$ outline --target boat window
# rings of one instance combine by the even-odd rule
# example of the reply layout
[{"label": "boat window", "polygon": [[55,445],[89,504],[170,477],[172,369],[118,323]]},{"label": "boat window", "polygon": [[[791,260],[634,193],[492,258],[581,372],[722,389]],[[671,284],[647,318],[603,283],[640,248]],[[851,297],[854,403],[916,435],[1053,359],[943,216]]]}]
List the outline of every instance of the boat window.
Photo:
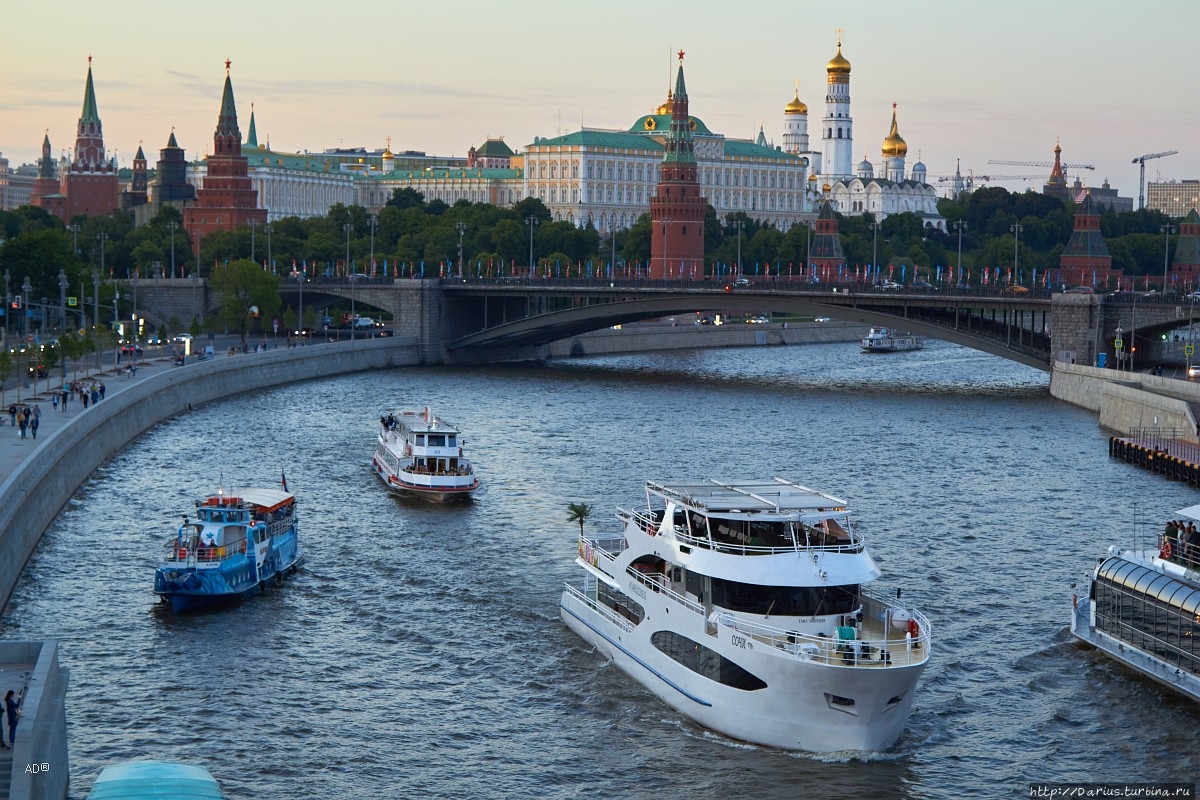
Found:
[{"label": "boat window", "polygon": [[657,631],[651,637],[651,641],[655,648],[695,673],[726,686],[749,691],[764,689],[768,684],[731,660],[695,641],[672,631]]},{"label": "boat window", "polygon": [[842,586],[812,587],[764,586],[717,578],[711,580],[712,604],[733,611],[755,614],[768,614],[803,617],[823,616],[851,613],[860,606],[858,584]]},{"label": "boat window", "polygon": [[1200,675],[1200,623],[1195,610],[1200,603],[1200,590],[1174,578],[1119,558],[1112,558],[1100,566],[1091,590],[1096,604],[1096,629],[1135,647],[1153,654],[1167,663]]},{"label": "boat window", "polygon": [[424,434],[419,434],[415,436],[416,442],[416,446],[421,446],[421,447],[425,446],[425,440],[426,438]]},{"label": "boat window", "polygon": [[644,609],[639,603],[618,590],[613,589],[606,584],[600,582],[597,589],[597,600],[601,603],[627,619],[635,625],[639,624],[645,617]]},{"label": "boat window", "polygon": [[428,437],[428,443],[430,447],[441,447],[445,446],[446,435],[442,434],[430,434]]},{"label": "boat window", "polygon": [[457,447],[456,440],[456,435],[449,435],[447,445],[449,447]]}]

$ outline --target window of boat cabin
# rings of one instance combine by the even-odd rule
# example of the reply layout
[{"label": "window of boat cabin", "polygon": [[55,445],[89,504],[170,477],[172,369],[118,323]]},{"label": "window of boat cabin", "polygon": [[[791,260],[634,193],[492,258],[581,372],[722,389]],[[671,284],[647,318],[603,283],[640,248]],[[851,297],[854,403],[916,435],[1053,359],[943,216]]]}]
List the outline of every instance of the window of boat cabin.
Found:
[{"label": "window of boat cabin", "polygon": [[[729,610],[748,613],[808,617],[844,614],[855,611],[859,606],[859,585],[808,587],[768,586],[749,584],[718,578],[711,578],[712,604]],[[689,571],[689,584],[692,575]]]},{"label": "window of boat cabin", "polygon": [[447,437],[443,434],[428,434],[428,446],[433,447],[442,447],[446,446],[445,441]]}]

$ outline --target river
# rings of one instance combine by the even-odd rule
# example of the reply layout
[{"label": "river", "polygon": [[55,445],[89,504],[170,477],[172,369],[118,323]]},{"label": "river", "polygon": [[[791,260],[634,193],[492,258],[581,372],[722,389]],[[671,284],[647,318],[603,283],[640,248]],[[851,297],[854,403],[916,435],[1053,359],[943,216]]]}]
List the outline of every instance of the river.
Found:
[{"label": "river", "polygon": [[[73,797],[83,798],[104,765],[136,757],[181,760],[207,765],[231,798],[676,798],[751,797],[938,798],[1027,796],[1030,782],[1190,780],[1200,771],[1200,709],[1069,641],[1066,629],[1072,589],[1110,544],[1129,544],[1135,511],[1158,521],[1196,500],[1194,490],[1108,459],[1096,416],[1050,398],[1045,374],[955,346],[934,342],[918,353],[868,356],[845,344],[693,351],[487,367],[398,369],[284,387],[210,404],[153,428],[99,470],[46,532],[1,623],[4,638],[56,638],[72,677],[67,706]],[[903,592],[933,623],[935,644],[906,733],[891,751],[870,756],[789,754],[730,741],[693,726],[598,656],[559,622],[557,604],[563,581],[575,581],[576,526],[566,521],[568,502],[592,503],[591,530],[615,529],[614,510],[644,503],[644,479],[771,477],[777,474],[848,499],[884,575],[877,588]],[[155,556],[195,499],[223,486],[277,485],[282,470],[300,501],[307,566],[283,585],[233,608],[184,617],[163,612],[151,590]],[[389,497],[367,466],[380,413],[425,404],[460,426],[487,490],[470,505],[442,508]]]}]

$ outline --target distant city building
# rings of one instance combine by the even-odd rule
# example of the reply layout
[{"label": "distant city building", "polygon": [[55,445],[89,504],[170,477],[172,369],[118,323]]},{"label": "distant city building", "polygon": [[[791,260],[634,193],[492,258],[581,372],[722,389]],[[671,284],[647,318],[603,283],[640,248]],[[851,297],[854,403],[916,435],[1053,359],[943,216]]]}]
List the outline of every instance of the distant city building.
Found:
[{"label": "distant city building", "polygon": [[482,146],[477,149],[472,146],[468,151],[466,167],[471,168],[494,169],[509,169],[512,165],[512,160],[515,154],[502,138],[496,139],[488,138]]},{"label": "distant city building", "polygon": [[37,171],[35,165],[23,165],[15,169],[11,169],[9,160],[0,155],[0,210],[12,210],[29,203],[36,180]]},{"label": "distant city building", "polygon": [[1147,182],[1146,187],[1146,207],[1163,213],[1172,218],[1180,219],[1188,215],[1191,210],[1200,210],[1200,181],[1195,179],[1165,182]]},{"label": "distant city building", "polygon": [[1042,195],[1053,197],[1065,203],[1072,199],[1064,169],[1061,162],[1062,147],[1057,141],[1054,150],[1054,160],[1050,175],[1043,186]]},{"label": "distant city building", "polygon": [[648,274],[651,279],[699,277],[704,276],[704,224],[707,208],[697,177],[697,166],[692,135],[683,67],[683,54],[681,50],[672,104],[671,120],[665,141],[659,179],[654,195],[650,198],[651,232],[651,257]]},{"label": "distant city building", "polygon": [[1089,286],[1104,285],[1112,278],[1120,280],[1123,270],[1112,270],[1112,259],[1100,230],[1100,217],[1091,195],[1086,195],[1074,216],[1074,230],[1061,256],[1058,271],[1050,270],[1049,280],[1062,285],[1085,285]]},{"label": "distant city building", "polygon": [[230,62],[226,60],[226,75],[217,127],[214,136],[214,150],[206,161],[206,171],[201,188],[197,191],[195,204],[185,207],[183,218],[184,227],[191,236],[194,247],[199,250],[203,236],[219,231],[229,231],[253,223],[264,225],[267,220],[267,210],[258,206],[258,194],[248,176],[247,159],[242,153],[234,96],[229,72]]},{"label": "distant city building", "polygon": [[1133,212],[1133,197],[1120,197],[1117,190],[1111,188],[1109,182],[1105,180],[1100,188],[1083,186],[1077,177],[1071,189],[1071,195],[1076,204],[1080,204],[1085,195],[1091,197],[1097,209],[1106,209],[1113,213]]}]

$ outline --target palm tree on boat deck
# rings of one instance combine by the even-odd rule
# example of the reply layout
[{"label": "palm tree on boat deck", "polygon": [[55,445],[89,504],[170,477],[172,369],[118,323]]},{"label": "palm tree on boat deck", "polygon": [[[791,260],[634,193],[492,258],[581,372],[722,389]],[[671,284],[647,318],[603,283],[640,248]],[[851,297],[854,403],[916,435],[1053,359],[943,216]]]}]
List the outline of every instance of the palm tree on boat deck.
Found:
[{"label": "palm tree on boat deck", "polygon": [[580,534],[582,537],[584,530],[584,523],[590,517],[592,510],[592,506],[585,503],[568,503],[568,509],[569,513],[568,522],[578,522],[580,529]]}]

